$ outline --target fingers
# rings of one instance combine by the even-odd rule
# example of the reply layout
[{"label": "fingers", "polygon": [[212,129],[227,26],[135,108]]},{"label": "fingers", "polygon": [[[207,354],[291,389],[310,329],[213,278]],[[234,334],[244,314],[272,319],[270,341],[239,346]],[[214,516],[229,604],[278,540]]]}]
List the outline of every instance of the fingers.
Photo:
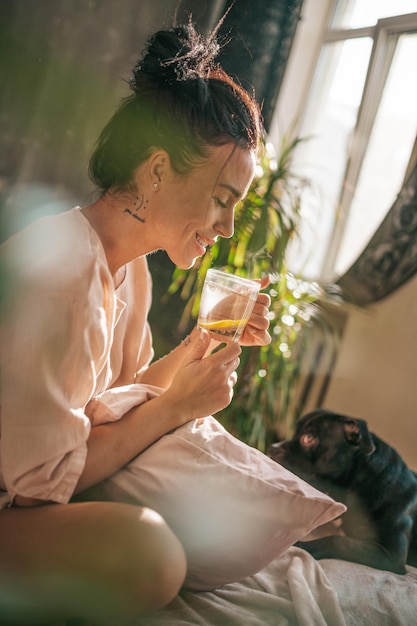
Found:
[{"label": "fingers", "polygon": [[270,344],[272,340],[271,336],[267,330],[260,330],[259,328],[255,328],[251,326],[247,326],[242,336],[240,343],[243,346],[265,346]]},{"label": "fingers", "polygon": [[271,297],[267,294],[263,293],[259,294],[256,302],[250,319],[249,324],[254,327],[262,330],[266,330],[269,326],[269,318],[268,320],[269,309],[271,302]]},{"label": "fingers", "polygon": [[270,298],[267,294],[263,294],[264,298],[256,303],[249,321],[248,326],[253,330],[259,330],[263,332],[267,330],[269,327],[270,322],[268,317],[269,311],[270,302]]},{"label": "fingers", "polygon": [[[268,345],[271,341],[271,337],[268,332],[270,322],[268,317],[271,298],[269,294],[263,293],[259,293],[251,316],[241,338],[240,343],[243,346],[253,346]],[[261,283],[263,288],[269,284],[269,277],[265,277],[265,281]]]},{"label": "fingers", "polygon": [[256,328],[264,330],[268,329],[270,323],[269,316],[269,311],[267,307],[262,307],[253,312],[249,320],[248,324]]},{"label": "fingers", "polygon": [[239,356],[234,356],[237,351],[240,355],[241,349],[237,343],[230,343],[221,348],[215,353],[209,357],[213,370],[213,375],[218,374],[223,382],[218,384],[226,384],[229,388],[229,402],[231,401],[233,394],[233,390],[238,378],[236,370],[239,366],[240,362]]},{"label": "fingers", "polygon": [[267,287],[270,283],[270,276],[268,275],[261,278],[261,286],[260,288],[261,290]]},{"label": "fingers", "polygon": [[228,383],[231,389],[232,388],[233,388],[237,381],[237,375],[236,371],[233,371],[230,375],[228,379]]},{"label": "fingers", "polygon": [[267,307],[262,307],[252,313],[251,317],[248,323],[248,325],[254,329],[256,329],[264,331],[268,329],[270,324],[269,316],[268,315],[269,311]]},{"label": "fingers", "polygon": [[193,381],[195,388],[193,401],[197,403],[196,410],[200,416],[210,414],[214,414],[223,409],[230,403],[233,397],[233,389],[237,381],[237,375],[236,370],[240,363],[239,355],[241,352],[241,347],[236,343],[222,344],[218,350],[201,361],[198,365],[199,371],[195,370]]},{"label": "fingers", "polygon": [[243,332],[240,342],[241,346],[255,346],[268,345],[272,340],[268,330],[270,322],[266,315],[252,315],[252,316]]},{"label": "fingers", "polygon": [[269,309],[271,302],[271,298],[269,294],[260,292],[257,297],[257,298],[254,309],[258,307],[265,307]]},{"label": "fingers", "polygon": [[237,362],[237,366],[239,363],[239,359],[238,357],[241,353],[241,348],[239,344],[235,343],[228,343],[220,347],[217,351],[213,353],[208,357],[214,366],[221,367],[231,366],[233,370],[233,362]]},{"label": "fingers", "polygon": [[233,375],[239,366],[241,360],[237,357],[231,361],[223,365],[226,375]]}]

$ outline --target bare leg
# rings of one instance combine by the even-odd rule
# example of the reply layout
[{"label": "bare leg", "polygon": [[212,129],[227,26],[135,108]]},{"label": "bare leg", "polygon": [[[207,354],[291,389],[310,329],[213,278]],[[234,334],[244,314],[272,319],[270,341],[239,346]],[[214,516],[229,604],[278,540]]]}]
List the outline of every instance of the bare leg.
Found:
[{"label": "bare leg", "polygon": [[0,617],[0,624],[34,624],[74,617],[86,617],[100,624],[112,624],[164,605],[176,595],[185,577],[186,563],[182,547],[160,516],[152,511],[131,505],[105,502],[87,502],[62,505],[49,505],[33,508],[13,508],[0,510]]}]

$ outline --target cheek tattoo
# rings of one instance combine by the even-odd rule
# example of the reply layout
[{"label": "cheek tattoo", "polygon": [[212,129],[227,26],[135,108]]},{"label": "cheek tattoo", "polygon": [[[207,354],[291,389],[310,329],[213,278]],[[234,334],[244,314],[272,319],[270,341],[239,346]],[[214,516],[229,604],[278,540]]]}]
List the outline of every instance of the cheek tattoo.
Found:
[{"label": "cheek tattoo", "polygon": [[148,201],[143,194],[140,199],[138,195],[133,202],[133,208],[131,209],[127,207],[124,210],[124,212],[130,215],[135,219],[145,224],[146,219],[137,213],[141,210],[145,210],[147,207]]}]

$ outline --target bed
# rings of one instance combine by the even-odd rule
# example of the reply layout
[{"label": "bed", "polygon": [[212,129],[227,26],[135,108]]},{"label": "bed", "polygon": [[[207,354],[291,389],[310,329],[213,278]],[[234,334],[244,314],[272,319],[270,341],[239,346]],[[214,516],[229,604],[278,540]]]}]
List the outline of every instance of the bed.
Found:
[{"label": "bed", "polygon": [[[300,539],[312,539],[333,532],[343,532],[341,519],[346,507],[320,492],[266,456],[236,439],[212,416],[190,422],[167,434],[133,460],[130,464],[90,491],[89,498],[143,504],[161,513],[183,544],[188,559],[188,569],[184,589],[170,604],[162,609],[119,626],[414,626],[417,622],[417,568],[408,567],[404,576],[349,562],[330,559],[317,561],[309,553],[293,545]],[[136,404],[144,392],[140,385],[128,387],[125,398],[101,398],[105,411],[111,410],[115,415],[104,415],[105,420],[123,413],[127,396]]]},{"label": "bed", "polygon": [[230,583],[213,591],[194,592],[184,590],[165,608],[145,617],[129,622],[129,626],[413,626],[417,623],[417,568],[407,567],[406,575],[399,575],[353,563],[335,560],[315,561],[310,555],[299,548],[291,547],[286,553],[274,561],[260,572],[237,583]]}]

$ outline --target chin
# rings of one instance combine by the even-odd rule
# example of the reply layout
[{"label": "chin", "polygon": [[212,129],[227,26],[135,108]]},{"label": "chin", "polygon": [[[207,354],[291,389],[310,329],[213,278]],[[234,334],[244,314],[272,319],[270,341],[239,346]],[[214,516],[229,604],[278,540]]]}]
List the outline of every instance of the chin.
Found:
[{"label": "chin", "polygon": [[187,270],[191,269],[194,265],[198,258],[197,256],[191,263],[186,263],[176,264],[176,266],[180,269]]},{"label": "chin", "polygon": [[168,254],[169,257],[173,264],[180,269],[185,270],[191,269],[192,268],[199,257],[197,256],[191,259],[189,259],[179,258],[175,255]]}]

